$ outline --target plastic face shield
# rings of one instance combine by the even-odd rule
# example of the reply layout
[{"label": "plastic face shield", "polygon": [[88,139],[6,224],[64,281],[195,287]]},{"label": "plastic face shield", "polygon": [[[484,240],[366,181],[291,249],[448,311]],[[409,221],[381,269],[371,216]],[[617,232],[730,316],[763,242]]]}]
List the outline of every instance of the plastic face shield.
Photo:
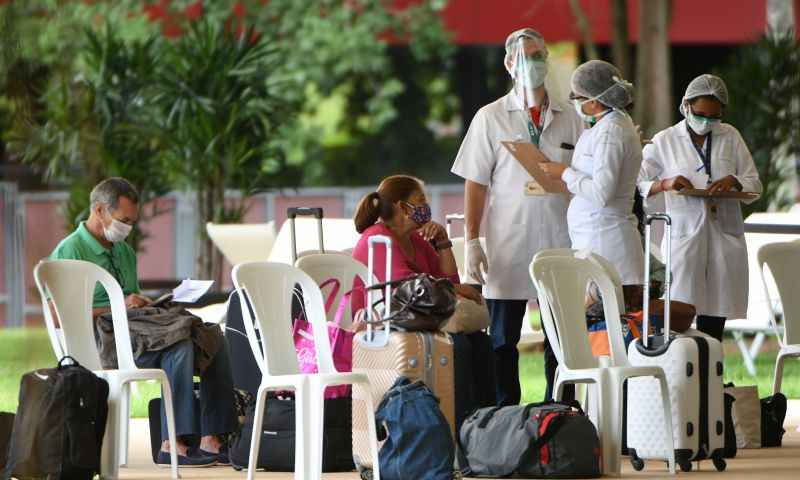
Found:
[{"label": "plastic face shield", "polygon": [[[514,80],[514,91],[520,103],[528,109],[538,106],[534,95],[534,91],[541,83],[537,85],[533,85],[529,72],[536,67],[534,62],[539,62],[546,63],[548,54],[546,48],[540,39],[522,35],[516,41],[513,51],[510,56],[514,59],[514,64],[510,72]],[[529,48],[526,53],[526,46]]]}]

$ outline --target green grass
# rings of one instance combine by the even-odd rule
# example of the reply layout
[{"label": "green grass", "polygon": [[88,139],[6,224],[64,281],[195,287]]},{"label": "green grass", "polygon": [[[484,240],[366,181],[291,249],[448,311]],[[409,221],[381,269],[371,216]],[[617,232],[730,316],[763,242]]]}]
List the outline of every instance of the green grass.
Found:
[{"label": "green grass", "polygon": [[[50,368],[55,366],[56,360],[51,351],[46,331],[42,329],[26,328],[28,329],[0,329],[0,411],[15,412],[18,404],[19,380],[24,373],[39,368]],[[776,352],[763,352],[758,358],[756,363],[758,378],[753,378],[748,374],[738,353],[727,356],[725,362],[725,382],[731,381],[740,386],[756,384],[762,397],[770,394]],[[543,399],[545,384],[543,374],[543,358],[541,352],[528,352],[521,355],[520,370],[523,403],[535,402]],[[139,382],[132,400],[132,417],[146,417],[148,400],[160,396],[160,389],[157,383]],[[800,360],[790,359],[785,363],[782,392],[789,398],[800,398]]]}]

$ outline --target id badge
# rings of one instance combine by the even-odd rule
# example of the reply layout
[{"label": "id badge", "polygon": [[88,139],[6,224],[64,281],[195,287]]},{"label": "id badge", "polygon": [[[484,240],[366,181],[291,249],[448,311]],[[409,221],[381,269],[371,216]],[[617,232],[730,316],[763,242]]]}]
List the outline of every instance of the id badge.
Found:
[{"label": "id badge", "polygon": [[525,184],[524,192],[526,196],[537,196],[544,195],[547,193],[542,186],[538,182],[534,181],[530,181]]}]

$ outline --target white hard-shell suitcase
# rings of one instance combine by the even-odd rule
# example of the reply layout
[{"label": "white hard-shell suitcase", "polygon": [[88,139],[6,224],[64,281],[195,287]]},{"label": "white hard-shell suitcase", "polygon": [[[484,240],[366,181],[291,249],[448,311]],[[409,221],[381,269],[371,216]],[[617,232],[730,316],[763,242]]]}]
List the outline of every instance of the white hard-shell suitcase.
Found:
[{"label": "white hard-shell suitcase", "polygon": [[[671,238],[671,218],[665,214],[647,215],[645,226],[645,270],[643,336],[630,344],[628,354],[630,363],[637,366],[656,365],[663,368],[669,388],[673,419],[675,459],[682,471],[691,471],[691,462],[711,458],[717,470],[722,471],[727,465],[723,458],[724,440],[723,347],[718,340],[692,329],[678,335],[669,333],[670,320]],[[628,379],[627,426],[627,442],[632,464],[636,470],[642,470],[645,459],[667,459],[663,438],[663,412],[658,381],[647,377]],[[649,338],[650,228],[654,220],[664,220],[667,245],[664,289],[666,293],[663,331]]]}]

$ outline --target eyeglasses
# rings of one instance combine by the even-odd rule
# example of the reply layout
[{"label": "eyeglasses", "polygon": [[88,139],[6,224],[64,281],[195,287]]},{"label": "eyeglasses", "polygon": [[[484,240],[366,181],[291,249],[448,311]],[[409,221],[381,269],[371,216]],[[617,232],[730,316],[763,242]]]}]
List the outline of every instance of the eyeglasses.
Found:
[{"label": "eyeglasses", "polygon": [[718,121],[722,119],[722,115],[721,114],[717,116],[709,116],[703,115],[696,113],[690,106],[690,110],[693,116],[696,117],[701,120],[716,121]]}]

